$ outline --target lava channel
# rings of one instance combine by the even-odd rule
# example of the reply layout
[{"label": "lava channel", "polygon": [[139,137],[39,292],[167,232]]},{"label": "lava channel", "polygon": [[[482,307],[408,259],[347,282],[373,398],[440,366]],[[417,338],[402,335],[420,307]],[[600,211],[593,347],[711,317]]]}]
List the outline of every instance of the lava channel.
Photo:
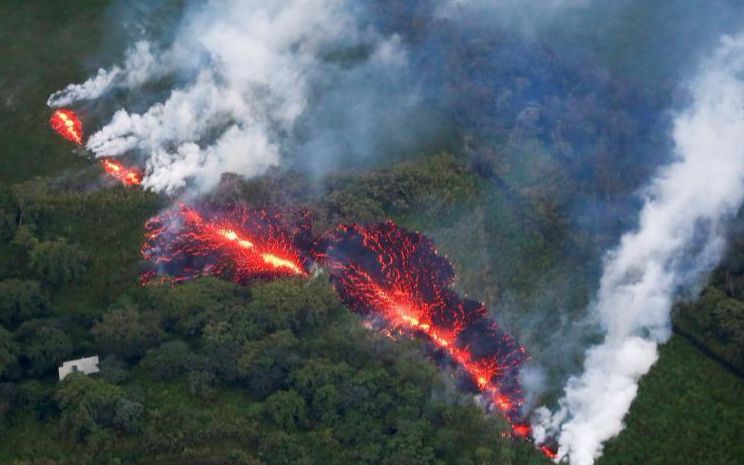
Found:
[{"label": "lava channel", "polygon": [[228,208],[193,207],[183,204],[147,221],[146,226],[146,240],[142,250],[143,257],[155,268],[146,274],[145,281],[159,274],[169,276],[172,281],[188,280],[207,275],[225,276],[240,284],[258,278],[275,278],[289,276],[308,276],[309,258],[298,245],[301,236],[309,233],[305,228],[287,226],[278,215],[268,211],[237,206]]}]

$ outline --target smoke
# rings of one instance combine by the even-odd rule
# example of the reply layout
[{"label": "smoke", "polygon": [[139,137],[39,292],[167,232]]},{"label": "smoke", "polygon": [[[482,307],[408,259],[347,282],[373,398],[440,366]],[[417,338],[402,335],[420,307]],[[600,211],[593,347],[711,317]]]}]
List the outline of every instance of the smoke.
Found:
[{"label": "smoke", "polygon": [[744,36],[724,37],[715,53],[705,62],[690,88],[692,102],[689,108],[676,116],[673,131],[676,159],[661,171],[648,190],[636,230],[623,236],[618,247],[606,257],[602,279],[593,312],[605,333],[603,342],[587,350],[583,374],[569,379],[558,412],[551,416],[544,411],[535,432],[540,436],[555,431],[559,434],[560,457],[568,457],[573,465],[590,465],[601,455],[603,442],[619,433],[623,427],[623,420],[637,392],[639,378],[646,374],[657,359],[657,346],[670,338],[670,312],[675,296],[685,288],[694,287],[719,260],[724,248],[723,225],[739,208],[744,197]]},{"label": "smoke", "polygon": [[[99,98],[114,89],[124,89],[131,93],[146,92],[166,77],[172,82],[164,97],[140,113],[122,107],[86,144],[98,156],[117,156],[132,152],[146,157],[145,186],[169,194],[186,186],[205,191],[214,186],[225,171],[249,177],[262,174],[270,167],[278,165],[283,156],[303,157],[321,154],[327,145],[316,141],[332,140],[332,122],[322,128],[301,119],[328,101],[353,109],[357,101],[373,101],[376,90],[371,86],[344,93],[341,99],[332,99],[335,88],[346,89],[363,75],[369,80],[382,73],[400,78],[405,72],[405,54],[399,47],[395,36],[382,37],[359,19],[361,15],[347,2],[340,0],[294,0],[278,3],[253,0],[233,0],[195,5],[188,10],[171,44],[158,49],[149,41],[140,41],[127,52],[124,65],[102,70],[83,84],[73,84],[49,97],[50,106],[69,105],[79,101]],[[364,114],[354,111],[352,116],[371,133],[380,120],[371,112]],[[409,102],[403,102],[402,109],[415,105],[415,92],[409,92]],[[309,146],[314,153],[289,153]],[[299,126],[310,129],[310,134],[299,134]],[[406,111],[398,111],[399,117],[407,117]]]},{"label": "smoke", "polygon": [[53,93],[46,102],[49,107],[62,107],[83,100],[90,100],[98,98],[116,87],[132,88],[143,84],[153,77],[167,70],[165,63],[161,56],[159,64],[152,52],[150,43],[146,41],[138,41],[126,53],[124,67],[114,66],[109,69],[99,69],[96,75],[81,84],[70,84],[64,89]]}]

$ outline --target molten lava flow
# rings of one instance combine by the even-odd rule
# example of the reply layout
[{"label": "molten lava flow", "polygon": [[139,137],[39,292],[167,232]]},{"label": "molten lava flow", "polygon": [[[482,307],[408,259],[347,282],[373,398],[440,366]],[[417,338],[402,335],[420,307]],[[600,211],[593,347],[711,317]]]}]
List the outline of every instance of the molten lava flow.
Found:
[{"label": "molten lava flow", "polygon": [[52,115],[50,119],[50,124],[54,131],[64,138],[77,144],[82,145],[83,141],[83,133],[82,124],[77,116],[72,110],[66,109],[57,109]]},{"label": "molten lava flow", "polygon": [[[284,276],[306,276],[311,256],[329,269],[334,287],[342,301],[351,309],[365,317],[365,326],[377,328],[390,335],[404,334],[420,337],[427,341],[437,359],[455,367],[460,380],[479,393],[511,423],[513,437],[533,440],[532,428],[523,421],[523,397],[518,375],[519,369],[528,357],[525,350],[490,318],[484,304],[460,297],[451,289],[454,279],[454,271],[450,263],[437,253],[431,240],[417,233],[410,233],[390,222],[371,225],[341,225],[312,244],[309,225],[290,227],[268,211],[236,208],[218,210],[182,205],[146,222],[147,239],[142,251],[144,257],[157,266],[157,272],[151,271],[142,276],[145,281],[155,279],[158,272],[171,276],[170,281],[178,282],[204,275],[230,276],[237,282]],[[555,457],[554,448],[539,444],[539,449],[549,458]]]},{"label": "molten lava flow", "polygon": [[143,174],[139,168],[133,168],[125,166],[117,160],[109,158],[105,158],[101,160],[101,165],[106,173],[126,186],[138,186],[142,184]]},{"label": "molten lava flow", "polygon": [[548,458],[551,459],[555,459],[557,455],[557,451],[555,449],[545,445],[542,445],[537,448]]},{"label": "molten lava flow", "polygon": [[470,386],[489,400],[512,424],[515,435],[531,439],[531,427],[519,423],[522,417],[521,408],[524,402],[518,376],[518,369],[527,358],[526,352],[488,316],[485,307],[480,303],[457,296],[450,288],[455,277],[451,264],[437,253],[432,242],[422,235],[405,231],[391,222],[367,226],[343,225],[325,235],[323,239],[324,252],[318,253],[318,259],[329,268],[334,286],[344,303],[376,326],[388,330],[420,336],[430,343],[436,354],[442,355],[457,366]]},{"label": "molten lava flow", "polygon": [[[173,281],[182,281],[205,275],[231,276],[235,282],[245,282],[255,278],[270,278],[286,276],[306,276],[307,257],[298,245],[300,236],[308,232],[301,227],[292,228],[283,224],[278,216],[263,210],[256,210],[240,207],[218,210],[182,205],[180,207],[153,218],[146,223],[146,242],[142,250],[143,257],[158,266],[158,271],[171,276]],[[154,278],[151,272],[146,280]]]}]

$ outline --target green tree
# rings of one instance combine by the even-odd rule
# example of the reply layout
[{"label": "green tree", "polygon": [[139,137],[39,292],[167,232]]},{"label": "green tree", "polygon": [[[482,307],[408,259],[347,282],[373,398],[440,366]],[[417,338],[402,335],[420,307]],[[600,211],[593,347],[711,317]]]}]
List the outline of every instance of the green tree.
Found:
[{"label": "green tree", "polygon": [[299,351],[299,341],[289,330],[283,330],[272,334],[261,340],[246,343],[238,354],[237,365],[237,372],[247,386],[257,395],[262,396],[272,392],[280,387],[288,375],[299,363],[302,356]]},{"label": "green tree", "polygon": [[228,314],[237,307],[244,307],[247,289],[230,282],[210,277],[205,277],[182,285],[169,287],[165,286],[151,286],[146,289],[148,296],[148,305],[152,308],[156,308],[162,316],[162,325],[165,330],[185,336],[200,335],[206,325],[213,321],[225,320]]},{"label": "green tree", "polygon": [[7,327],[15,327],[27,320],[44,315],[47,307],[47,301],[38,282],[29,280],[10,279],[0,282],[0,314],[0,322]]},{"label": "green tree", "polygon": [[12,333],[11,333],[0,326],[0,380],[10,375],[17,366],[18,361],[17,359],[19,351],[19,346],[14,342]]},{"label": "green tree", "polygon": [[316,329],[330,318],[346,311],[340,304],[327,282],[321,279],[314,281],[309,284],[295,279],[286,279],[263,283],[252,286],[251,300],[248,307],[244,313],[265,332],[269,333],[290,328],[295,334]]},{"label": "green tree", "polygon": [[60,410],[60,426],[65,433],[71,435],[76,441],[84,441],[104,429],[132,432],[137,430],[143,413],[143,406],[126,398],[122,388],[110,384],[101,379],[94,378],[78,373],[71,373],[57,387],[54,398]]},{"label": "green tree", "polygon": [[34,413],[38,419],[44,419],[56,414],[56,407],[52,398],[53,392],[52,388],[45,384],[43,384],[37,380],[33,379],[22,382],[18,385],[17,394],[17,400],[19,407],[24,409],[24,411]]},{"label": "green tree", "polygon": [[13,237],[17,226],[17,220],[18,212],[14,196],[11,189],[5,185],[0,185],[0,240],[7,240]]},{"label": "green tree", "polygon": [[6,383],[0,382],[0,431],[2,431],[4,420],[14,407],[16,395],[16,386],[12,383]]},{"label": "green tree", "polygon": [[130,360],[143,356],[146,350],[158,344],[162,335],[157,323],[157,319],[149,317],[130,306],[126,306],[107,313],[102,320],[93,327],[92,331],[99,346],[107,352]]},{"label": "green tree", "polygon": [[286,391],[280,391],[273,394],[266,399],[264,403],[264,410],[269,418],[281,429],[288,430],[305,424],[306,420],[306,407],[304,399],[296,392],[291,389]]},{"label": "green tree", "polygon": [[387,456],[383,462],[386,465],[421,465],[434,464],[434,451],[428,443],[427,439],[431,433],[430,426],[425,421],[421,420],[416,422],[401,421],[394,436],[388,442],[388,446],[386,449]]},{"label": "green tree", "polygon": [[38,320],[33,320],[22,324],[16,333],[20,342],[22,359],[27,367],[28,374],[35,376],[41,376],[47,374],[72,355],[73,351],[73,345],[71,339],[61,330],[53,326],[49,322]]},{"label": "green tree", "polygon": [[39,241],[31,227],[28,225],[22,225],[15,229],[11,242],[11,245],[15,246],[27,251],[32,249],[38,245]]},{"label": "green tree", "polygon": [[99,364],[100,371],[99,376],[111,384],[120,384],[131,379],[131,372],[123,361],[114,355],[109,355],[101,360]]},{"label": "green tree", "polygon": [[56,286],[78,281],[82,276],[86,269],[87,258],[79,248],[75,245],[70,244],[64,239],[59,239],[55,240],[41,242],[30,251],[29,258],[29,267],[49,285]]},{"label": "green tree", "polygon": [[681,304],[676,309],[676,323],[684,331],[691,334],[713,352],[730,364],[744,371],[744,301],[729,297],[724,291],[710,285],[703,293],[698,301],[694,303]]},{"label": "green tree", "polygon": [[144,410],[143,405],[139,403],[122,397],[117,400],[114,406],[113,416],[111,420],[111,425],[112,427],[121,431],[131,433],[139,431],[141,427],[141,420]]},{"label": "green tree", "polygon": [[331,425],[341,416],[340,407],[342,404],[341,396],[335,386],[331,385],[324,385],[317,389],[313,394],[311,408],[312,413],[314,418],[325,424]]},{"label": "green tree", "polygon": [[162,344],[159,348],[148,350],[141,363],[142,366],[149,370],[152,375],[156,380],[163,381],[170,380],[185,372],[194,365],[196,356],[192,352],[187,344],[182,341],[172,341]]},{"label": "green tree", "polygon": [[38,177],[31,180],[16,184],[11,188],[19,211],[18,225],[39,222],[49,210],[49,200],[50,196],[48,180]]},{"label": "green tree", "polygon": [[215,373],[211,369],[202,368],[196,370],[190,371],[188,375],[189,390],[193,394],[204,400],[213,400],[215,395],[214,385],[216,381]]}]

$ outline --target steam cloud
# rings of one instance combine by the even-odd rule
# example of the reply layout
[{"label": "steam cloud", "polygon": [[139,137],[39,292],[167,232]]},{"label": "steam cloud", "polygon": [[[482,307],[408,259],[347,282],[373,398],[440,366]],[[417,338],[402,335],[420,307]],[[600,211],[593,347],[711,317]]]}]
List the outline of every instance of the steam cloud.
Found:
[{"label": "steam cloud", "polygon": [[150,43],[146,41],[139,41],[127,51],[124,67],[114,66],[110,70],[99,69],[97,74],[81,84],[70,84],[66,88],[51,95],[46,103],[51,107],[59,107],[71,104],[78,101],[96,99],[112,89],[117,87],[126,88],[132,88],[143,84],[153,77],[161,74],[168,69],[162,61],[158,63],[152,52]]},{"label": "steam cloud", "polygon": [[[322,100],[322,91],[332,92],[333,82],[363,71],[398,74],[405,65],[405,56],[398,46],[395,36],[384,38],[360,22],[349,4],[341,0],[294,0],[276,3],[256,0],[231,0],[220,2],[208,2],[189,11],[172,44],[160,51],[147,41],[140,41],[127,51],[124,65],[103,70],[83,84],[74,84],[50,96],[48,104],[55,107],[98,98],[115,89],[134,91],[168,77],[177,83],[164,100],[157,102],[141,113],[120,109],[105,126],[89,138],[86,146],[98,156],[116,156],[131,152],[143,154],[147,159],[144,186],[169,194],[187,185],[205,190],[215,185],[223,172],[234,172],[247,177],[259,175],[279,163],[302,116],[315,101]],[[351,58],[333,58],[344,53]],[[354,101],[343,101],[352,107]]]},{"label": "steam cloud", "polygon": [[648,191],[643,209],[640,213],[638,229],[623,236],[617,249],[607,256],[594,312],[606,334],[603,342],[587,351],[582,375],[569,379],[558,412],[551,415],[545,409],[535,431],[540,436],[551,431],[559,433],[559,458],[566,457],[575,465],[591,465],[602,452],[602,443],[618,434],[623,429],[623,420],[637,392],[639,378],[646,374],[657,359],[657,346],[670,338],[670,312],[675,294],[685,287],[694,286],[718,261],[724,249],[723,223],[737,211],[744,198],[744,35],[723,38],[719,47],[705,63],[690,89],[693,100],[690,108],[676,116],[673,131],[676,160],[660,172]]}]

